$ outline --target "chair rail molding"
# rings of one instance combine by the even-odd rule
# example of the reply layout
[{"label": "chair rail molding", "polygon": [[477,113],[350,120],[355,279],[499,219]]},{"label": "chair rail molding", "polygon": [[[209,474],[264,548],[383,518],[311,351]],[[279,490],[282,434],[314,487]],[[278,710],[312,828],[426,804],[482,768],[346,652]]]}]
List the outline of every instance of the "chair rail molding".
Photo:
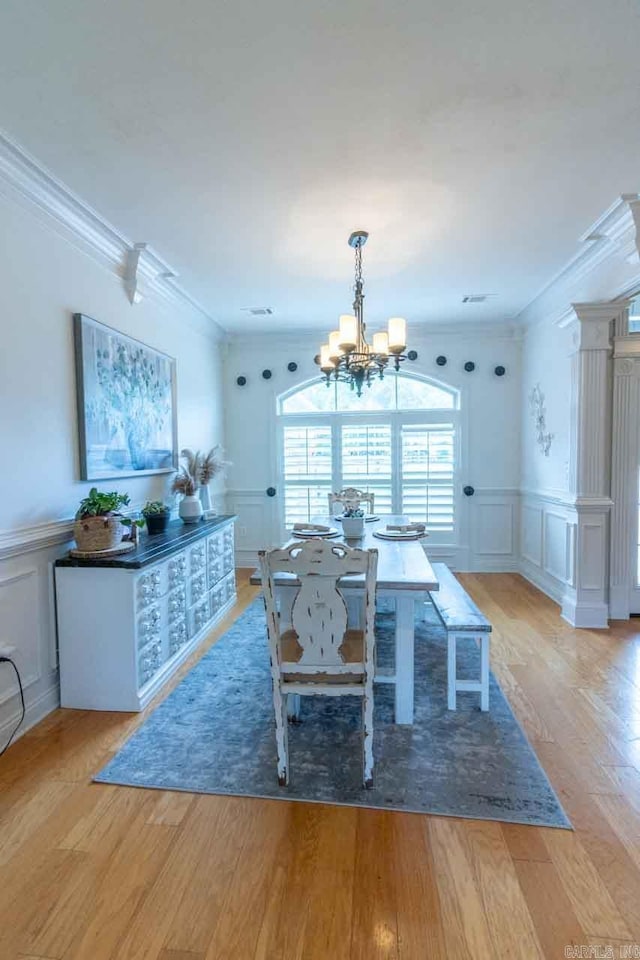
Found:
[{"label": "chair rail molding", "polygon": [[64,544],[73,539],[73,521],[69,519],[62,519],[41,524],[20,528],[10,531],[0,531],[0,561],[48,547]]},{"label": "chair rail molding", "polygon": [[77,245],[99,263],[110,270],[121,282],[131,302],[131,272],[132,256],[135,260],[135,292],[161,299],[185,310],[192,323],[201,331],[218,340],[224,339],[224,331],[220,323],[183,287],[176,281],[177,273],[167,262],[146,243],[134,243],[64,184],[4,132],[0,130],[0,195],[12,200],[39,217],[40,222],[55,229],[58,234]]}]

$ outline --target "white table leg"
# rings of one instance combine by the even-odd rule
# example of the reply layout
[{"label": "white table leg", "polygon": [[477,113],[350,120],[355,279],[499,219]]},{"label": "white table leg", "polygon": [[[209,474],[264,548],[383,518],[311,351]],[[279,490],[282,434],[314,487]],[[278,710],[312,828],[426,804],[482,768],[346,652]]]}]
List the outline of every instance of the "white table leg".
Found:
[{"label": "white table leg", "polygon": [[415,599],[412,593],[398,593],[395,600],[396,604],[395,665],[396,684],[395,689],[395,723],[400,724],[412,724],[414,715],[414,633]]}]

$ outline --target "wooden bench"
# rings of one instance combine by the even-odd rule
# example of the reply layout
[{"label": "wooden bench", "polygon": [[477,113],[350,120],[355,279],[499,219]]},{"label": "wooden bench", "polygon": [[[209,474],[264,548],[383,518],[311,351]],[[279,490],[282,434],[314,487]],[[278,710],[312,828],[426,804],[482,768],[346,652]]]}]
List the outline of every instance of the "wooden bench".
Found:
[{"label": "wooden bench", "polygon": [[[434,608],[447,632],[448,652],[447,688],[448,692],[448,709],[456,710],[457,691],[472,691],[480,693],[481,711],[489,710],[489,653],[491,625],[449,569],[444,563],[434,563],[433,568],[439,582],[439,591],[430,594]],[[456,643],[462,640],[471,640],[479,642],[481,658],[480,681],[457,679]]]}]

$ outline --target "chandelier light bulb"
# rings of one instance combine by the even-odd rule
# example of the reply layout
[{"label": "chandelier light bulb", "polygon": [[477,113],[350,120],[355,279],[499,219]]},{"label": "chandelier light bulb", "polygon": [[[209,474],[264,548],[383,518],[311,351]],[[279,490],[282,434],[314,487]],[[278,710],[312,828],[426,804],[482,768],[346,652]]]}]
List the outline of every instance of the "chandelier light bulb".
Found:
[{"label": "chandelier light bulb", "polygon": [[344,353],[340,346],[341,334],[340,330],[335,330],[329,333],[329,356],[331,360],[335,361]]},{"label": "chandelier light bulb", "polygon": [[374,334],[372,347],[375,354],[382,356],[388,356],[389,352],[389,340],[387,332],[383,331]]},{"label": "chandelier light bulb", "polygon": [[340,315],[339,330],[340,339],[339,346],[343,352],[348,353],[354,350],[357,344],[358,332],[358,325],[356,316],[352,315]]},{"label": "chandelier light bulb", "polygon": [[330,350],[329,344],[323,344],[321,347],[321,352],[320,367],[323,372],[329,372],[334,369],[335,365],[329,354]]},{"label": "chandelier light bulb", "polygon": [[389,351],[394,354],[399,354],[403,352],[406,346],[406,319],[399,317],[394,317],[389,319],[388,324],[388,335]]}]

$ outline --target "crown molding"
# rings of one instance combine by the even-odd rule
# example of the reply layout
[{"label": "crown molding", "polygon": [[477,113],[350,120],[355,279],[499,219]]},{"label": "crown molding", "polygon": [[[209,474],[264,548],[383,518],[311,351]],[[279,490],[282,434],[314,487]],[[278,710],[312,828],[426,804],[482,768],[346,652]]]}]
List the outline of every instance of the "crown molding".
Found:
[{"label": "crown molding", "polygon": [[640,196],[636,193],[624,193],[579,237],[578,242],[584,246],[538,291],[527,306],[533,303],[552,287],[562,282],[576,282],[612,255],[629,263],[640,263],[639,241],[640,217]]},{"label": "crown molding", "polygon": [[[631,265],[640,264],[640,195],[636,193],[625,193],[618,197],[611,205],[579,238],[581,248],[536,294],[520,312],[517,319],[522,320],[530,309],[554,288],[570,290],[583,278],[591,273],[608,260],[621,261]],[[625,280],[624,285],[611,291],[610,301],[626,298],[640,289],[640,271],[634,277]],[[543,317],[525,322],[523,326],[532,327],[549,320],[553,326],[567,326],[567,318],[573,314],[572,307],[565,307],[552,317]]]},{"label": "crown molding", "polygon": [[[438,338],[453,337],[462,340],[466,339],[478,342],[478,338],[490,338],[508,341],[520,341],[524,334],[523,328],[509,320],[493,322],[475,323],[467,321],[426,324],[413,323],[408,319],[408,349],[415,347],[424,348],[438,343]],[[269,332],[244,330],[226,333],[225,344],[227,350],[240,347],[244,352],[254,350],[259,353],[277,343],[279,349],[296,349],[307,348],[319,352],[320,345],[326,337],[328,328],[321,329],[313,327],[294,331],[277,328]]]},{"label": "crown molding", "polygon": [[149,244],[132,242],[0,129],[0,194],[39,214],[41,221],[57,228],[57,232],[80,245],[81,249],[110,270],[126,287],[132,254],[136,254],[136,274],[137,288],[146,296],[155,297],[189,312],[201,321],[206,321],[206,332],[221,340],[226,333],[220,323],[183,287],[177,282],[177,272]]}]

